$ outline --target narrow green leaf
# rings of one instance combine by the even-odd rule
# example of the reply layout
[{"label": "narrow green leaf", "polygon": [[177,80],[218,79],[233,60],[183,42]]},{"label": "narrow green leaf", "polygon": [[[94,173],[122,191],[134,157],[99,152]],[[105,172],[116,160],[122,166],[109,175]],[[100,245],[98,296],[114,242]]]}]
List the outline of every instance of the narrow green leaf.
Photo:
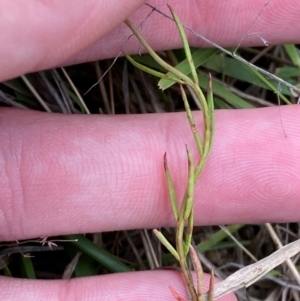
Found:
[{"label": "narrow green leaf", "polygon": [[24,255],[23,254],[19,254],[20,261],[21,265],[22,275],[24,278],[31,279],[36,279],[36,277],[34,269],[31,258],[29,257],[24,257]]},{"label": "narrow green leaf", "polygon": [[186,84],[193,85],[193,81],[188,77],[180,72],[175,68],[167,63],[157,55],[157,54],[150,46],[139,32],[135,26],[134,26],[128,19],[123,22],[132,30],[133,33],[139,41],[145,48],[148,52],[151,57],[167,71],[172,73],[174,77],[175,76],[184,81],[185,81]]},{"label": "narrow green leaf", "polygon": [[143,71],[147,73],[157,77],[160,78],[165,78],[172,81],[183,84],[185,83],[179,79],[175,77],[170,76],[164,73],[162,73],[158,71],[151,69],[150,68],[139,63],[133,60],[130,56],[125,53],[123,53],[124,55],[131,64]]},{"label": "narrow green leaf", "polygon": [[297,67],[285,66],[276,69],[276,74],[277,76],[287,80],[291,83],[295,85],[297,82],[291,78],[294,77],[299,77],[300,75],[300,68]]},{"label": "narrow green leaf", "polygon": [[207,96],[208,110],[209,128],[210,135],[209,136],[209,140],[208,144],[209,144],[208,154],[209,154],[212,146],[214,130],[214,105],[212,87],[212,78],[210,73],[209,72],[209,77],[207,91]]},{"label": "narrow green leaf", "polygon": [[154,233],[160,241],[168,250],[179,262],[180,258],[176,250],[175,249],[168,241],[161,232],[156,229],[153,230]]},{"label": "narrow green leaf", "polygon": [[151,69],[154,69],[161,72],[165,72],[165,69],[160,65],[148,54],[143,54],[141,55],[131,55],[130,57],[135,61],[145,66],[147,66]]},{"label": "narrow green leaf", "polygon": [[165,172],[167,179],[168,188],[171,202],[173,213],[176,221],[178,221],[178,208],[176,195],[174,186],[173,181],[168,167],[167,160],[167,156],[165,152],[164,157],[164,166]]},{"label": "narrow green leaf", "polygon": [[191,245],[193,232],[194,222],[194,208],[192,208],[192,210],[188,219],[188,223],[186,233],[184,249],[184,254],[187,255],[189,251]]},{"label": "narrow green leaf", "polygon": [[67,93],[68,95],[78,106],[79,107],[82,114],[86,114],[86,111],[83,105],[82,106],[82,102],[79,99],[76,94],[71,91],[72,90],[67,89]]},{"label": "narrow green leaf", "polygon": [[186,58],[190,68],[193,80],[196,86],[197,84],[198,86],[198,78],[197,74],[193,60],[190,49],[188,41],[186,36],[185,31],[179,18],[175,12],[174,12],[170,6],[169,7],[169,8],[173,17],[179,32],[182,40],[183,46],[185,52]]},{"label": "narrow green leaf", "polygon": [[4,268],[4,276],[8,277],[12,277],[12,274],[10,270],[6,265]]},{"label": "narrow green leaf", "polygon": [[[225,100],[230,104],[238,108],[253,108],[254,106],[230,91],[220,83],[216,82],[213,78],[212,82],[212,86],[213,94]],[[206,75],[205,76],[202,72],[198,72],[200,88],[205,89],[208,87],[208,82],[209,80]]]},{"label": "narrow green leaf", "polygon": [[281,93],[281,89],[278,85],[276,86],[275,86],[266,79],[261,73],[254,69],[248,66],[245,67],[247,68],[261,81],[271,90],[277,94],[280,98],[281,99],[287,104],[291,104],[291,102]]},{"label": "narrow green leaf", "polygon": [[185,196],[186,196],[186,200],[184,201],[185,205],[184,214],[184,220],[188,220],[188,219],[190,216],[193,206],[194,191],[195,179],[195,174],[192,156],[190,152],[186,146],[186,150],[188,159],[188,181],[187,188]]},{"label": "narrow green leaf", "polygon": [[75,273],[76,277],[82,277],[93,276],[97,275],[97,264],[95,264],[95,261],[89,256],[85,254],[82,254],[79,259],[76,266],[74,273]]},{"label": "narrow green leaf", "polygon": [[226,102],[222,99],[218,97],[214,97],[214,105],[216,109],[231,109],[231,106]]},{"label": "narrow green leaf", "polygon": [[[199,49],[193,52],[192,55],[192,59],[196,68],[197,68],[206,62],[211,57],[215,55],[213,54],[216,54],[218,50],[211,48],[207,48],[209,49]],[[185,59],[176,66],[175,67],[177,70],[186,75],[188,75],[192,72],[189,65],[187,59]],[[159,84],[160,88],[164,90],[170,87],[174,84],[174,83],[175,82],[164,79],[160,79]]]},{"label": "narrow green leaf", "polygon": [[299,51],[295,45],[293,44],[285,44],[283,46],[293,64],[299,68],[300,68],[300,58]]},{"label": "narrow green leaf", "polygon": [[182,85],[180,85],[180,89],[182,98],[184,103],[185,109],[188,119],[190,125],[194,138],[197,148],[198,152],[202,157],[203,153],[203,148],[200,136],[196,128],[196,127],[193,115],[188,102],[186,94]]},{"label": "narrow green leaf", "polygon": [[[214,246],[229,236],[222,230],[219,230],[207,239],[199,244],[197,246],[197,250],[202,253],[208,250],[214,249],[213,248]],[[230,233],[234,233],[246,225],[242,224],[237,224],[235,225],[231,225],[227,226],[227,230],[228,229]]]},{"label": "narrow green leaf", "polygon": [[[92,258],[88,255],[84,253],[82,253],[77,263],[75,268],[74,273],[76,277],[82,277],[98,275],[97,274],[98,263]],[[68,254],[71,260],[72,259],[77,255],[78,249],[75,245],[71,244],[65,244],[65,247],[64,247]]]},{"label": "narrow green leaf", "polygon": [[[253,69],[249,67],[243,63],[233,58],[228,57],[226,56],[214,55],[208,60],[203,63],[203,67],[213,71],[221,73],[221,74],[229,76],[240,81],[244,81],[251,84],[270,90],[269,86],[262,81],[250,70]],[[277,87],[278,85],[278,81],[268,78],[265,74],[261,74],[271,85]],[[291,95],[290,89],[287,87],[281,84],[282,94]],[[288,81],[293,85],[296,81],[289,79]],[[201,85],[201,81],[199,78],[200,83]]]},{"label": "narrow green leaf", "polygon": [[120,272],[124,272],[131,271],[131,269],[121,262],[117,257],[112,255],[104,250],[82,235],[68,235],[64,237],[68,240],[80,250],[92,258],[99,263],[104,267],[110,271],[115,273]]}]

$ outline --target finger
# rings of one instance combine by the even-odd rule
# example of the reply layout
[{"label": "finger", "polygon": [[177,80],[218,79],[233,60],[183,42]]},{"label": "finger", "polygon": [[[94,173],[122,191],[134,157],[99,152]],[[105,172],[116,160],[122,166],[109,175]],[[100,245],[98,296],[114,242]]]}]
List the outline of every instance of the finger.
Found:
[{"label": "finger", "polygon": [[[67,300],[116,300],[120,300],[124,301],[129,300],[170,300],[174,301],[174,297],[169,290],[169,286],[172,286],[181,297],[187,300],[186,288],[184,286],[181,273],[169,271],[144,271],[142,272],[135,272],[123,274],[114,274],[96,277],[90,277],[67,280],[52,280],[51,282],[46,280],[29,280],[0,277],[0,282],[1,288],[0,294],[1,300],[5,300],[16,301],[21,299],[26,300],[54,300],[58,301]],[[221,301],[236,301],[235,295],[231,294],[219,299]],[[208,288],[209,278],[206,274],[204,280],[206,289]]]},{"label": "finger", "polygon": [[[141,228],[151,228],[174,225],[163,166],[163,156],[166,151],[179,201],[183,195],[187,178],[187,162],[185,144],[196,154],[195,146],[185,113],[120,116],[67,116],[18,110],[2,109],[0,113],[1,128],[0,135],[0,176],[1,180],[0,211],[0,240],[20,239],[65,234]],[[300,220],[299,201],[300,185],[300,131],[299,106],[231,111],[216,111],[216,128],[213,147],[208,163],[196,187],[195,196],[195,221],[196,225],[265,222],[291,222]],[[197,127],[201,128],[200,112],[196,112]]]},{"label": "finger", "polygon": [[[174,10],[179,16],[183,24],[192,29],[197,33],[220,45],[227,46],[235,46],[242,42],[243,46],[265,46],[266,44],[291,43],[300,43],[300,38],[299,34],[300,26],[300,2],[297,0],[274,0],[270,1],[260,0],[241,0],[219,1],[193,0],[188,2],[180,1],[153,0],[148,2],[166,15],[170,15],[167,4],[171,5]],[[130,18],[136,25],[142,24],[140,29],[147,42],[156,50],[161,50],[172,49],[182,47],[182,43],[174,22],[156,12],[150,14],[152,9],[144,5]],[[137,53],[142,50],[136,39],[132,38],[127,42],[130,32],[125,25],[121,25],[103,38],[95,42],[92,47],[85,50],[80,54],[72,58],[68,63],[77,63],[92,60],[114,57],[118,54],[123,47],[128,53]],[[187,32],[190,44],[195,47],[204,46],[212,47],[188,30]]]},{"label": "finger", "polygon": [[[127,41],[131,33],[125,25],[121,25],[110,31],[113,27],[131,14],[143,1],[128,1],[124,2],[116,1],[88,1],[76,6],[56,1],[50,7],[42,2],[31,1],[23,8],[17,0],[11,1],[7,0],[0,3],[0,11],[11,12],[8,18],[1,18],[0,32],[6,32],[9,27],[8,34],[0,35],[0,45],[6,45],[0,48],[0,62],[3,67],[0,71],[0,81],[25,73],[53,67],[62,63],[71,64],[113,57],[119,54],[122,48],[129,53],[136,53],[140,51],[140,47],[133,38]],[[251,0],[241,1],[235,0],[214,2],[203,0],[194,0],[187,3],[182,1],[153,0],[148,2],[169,15],[167,4],[168,2],[179,15],[183,23],[202,35],[223,46],[236,45],[243,39],[243,45],[256,45],[265,46],[263,41],[267,41],[271,44],[282,43],[299,42],[300,16],[300,2],[296,0],[272,0],[266,5],[264,0]],[[173,22],[157,13],[153,13],[143,24],[142,29],[143,34],[152,47],[157,50],[176,48],[182,45],[176,28]],[[151,11],[149,7],[143,6],[130,18],[137,25],[144,21]],[[202,40],[188,32],[191,44],[195,46],[208,46]],[[25,8],[29,11],[24,13]]]},{"label": "finger", "polygon": [[55,66],[61,63],[85,48],[125,19],[144,2],[143,0],[121,1],[114,0],[110,1],[99,1],[95,0],[87,1],[78,1],[75,3],[61,1],[57,0],[53,1],[27,1],[24,7],[23,1],[17,0],[2,0],[0,3],[0,10],[1,14],[0,23],[0,64],[1,68],[0,73],[0,81],[22,74]]}]

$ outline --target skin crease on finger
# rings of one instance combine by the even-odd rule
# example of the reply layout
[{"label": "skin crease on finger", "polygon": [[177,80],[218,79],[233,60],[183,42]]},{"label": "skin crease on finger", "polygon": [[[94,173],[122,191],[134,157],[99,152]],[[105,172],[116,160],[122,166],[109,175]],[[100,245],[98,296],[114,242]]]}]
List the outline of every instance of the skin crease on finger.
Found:
[{"label": "skin crease on finger", "polygon": [[[124,51],[131,53],[137,53],[140,49],[134,38],[126,42],[131,32],[123,25],[116,26],[129,16],[137,25],[144,21],[151,9],[143,5],[144,1],[140,0],[126,1],[77,1],[76,5],[56,0],[50,1],[27,1],[25,8],[20,0],[0,0],[0,32],[5,32],[0,37],[0,81],[27,73],[65,64],[71,64],[113,57],[117,56],[124,45]],[[183,6],[181,0],[153,0],[148,2],[168,14],[166,3],[169,3],[179,15],[183,23],[220,45],[227,46],[237,45],[250,28],[249,34],[244,40],[244,45],[252,46],[256,45],[263,46],[262,38],[271,44],[299,42],[300,19],[300,0],[269,0],[268,4],[253,26],[251,25],[265,4],[266,0],[241,0],[219,1],[195,0],[185,1]],[[155,50],[162,50],[180,47],[181,43],[174,23],[157,13],[153,13],[142,26],[142,33]],[[206,46],[201,40],[188,33],[191,45],[198,46]],[[115,18],[108,18],[111,14]]]}]

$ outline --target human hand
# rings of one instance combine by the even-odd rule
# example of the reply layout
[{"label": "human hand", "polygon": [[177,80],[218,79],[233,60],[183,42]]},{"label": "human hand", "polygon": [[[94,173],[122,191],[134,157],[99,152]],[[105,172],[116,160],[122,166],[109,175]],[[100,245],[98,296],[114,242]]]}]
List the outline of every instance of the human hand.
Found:
[{"label": "human hand", "polygon": [[[160,114],[144,116],[118,116],[114,117],[98,116],[67,116],[2,109],[0,115],[2,130],[0,134],[0,173],[2,181],[2,193],[0,199],[0,240],[9,240],[65,234],[144,228],[150,228],[174,225],[162,164],[162,156],[166,150],[178,194],[182,195],[184,191],[186,159],[184,144],[194,145],[185,114]],[[213,149],[208,165],[196,189],[195,204],[195,224],[200,225],[208,224],[299,221],[298,203],[299,185],[299,128],[298,107],[281,108],[281,116],[287,137],[283,133],[277,107],[270,109],[216,112],[216,131]],[[13,16],[17,16],[15,26],[9,27],[10,34],[0,35],[1,43],[0,55],[1,65],[0,76],[2,80],[27,72],[47,68],[67,62],[73,62],[106,57],[106,53],[96,51],[103,47],[110,50],[109,55],[117,54],[130,33],[123,25],[115,29],[109,35],[95,42],[134,10],[139,2],[128,1],[123,5],[107,2],[105,11],[101,2],[91,1],[70,14],[67,9],[67,5],[56,1],[51,2],[62,15],[69,16],[65,24],[51,22],[51,4],[32,1],[32,5],[39,6],[40,25],[49,24],[53,26],[38,33],[41,27],[33,21],[24,29],[21,25],[26,15],[23,11],[18,15],[16,10],[18,1],[2,1],[0,5]],[[24,299],[71,300],[109,299],[118,300],[174,300],[168,289],[170,284],[183,296],[185,292],[180,273],[168,271],[151,271],[60,281],[32,281],[16,279],[0,278],[1,289],[0,296],[4,300]],[[171,4],[179,14],[183,22],[204,31],[204,35],[223,45],[236,44],[247,30],[258,9],[254,8],[253,1],[238,3],[235,7],[246,14],[239,16],[227,3],[210,5],[203,1],[196,1],[182,7],[182,2]],[[271,1],[266,14],[256,23],[262,36],[271,43],[292,41],[297,42],[298,34],[299,4],[295,1]],[[179,40],[164,18],[153,15],[143,28],[143,33],[156,49],[179,46]],[[68,46],[63,43],[75,26],[83,31]],[[140,8],[133,17],[137,22],[146,16],[146,8]],[[153,24],[163,23],[161,36],[153,35]],[[86,26],[93,29],[89,37],[81,26],[86,16],[90,16]],[[110,10],[114,12],[116,20],[107,20],[106,27],[102,23]],[[197,18],[204,14],[205,21],[192,19],[197,6],[201,8]],[[129,53],[137,50],[136,43],[132,42],[126,46]],[[152,4],[162,9],[166,3],[161,1]],[[59,24],[59,36],[52,24]],[[49,44],[42,43],[45,36],[49,37]],[[19,49],[22,53],[12,53],[10,49]],[[4,24],[0,23],[0,32],[4,32]],[[234,13],[236,20],[227,22]],[[231,296],[222,300],[234,300]],[[262,7],[260,0],[256,7]],[[29,2],[26,9],[31,11]],[[45,52],[49,61],[44,59]]]}]

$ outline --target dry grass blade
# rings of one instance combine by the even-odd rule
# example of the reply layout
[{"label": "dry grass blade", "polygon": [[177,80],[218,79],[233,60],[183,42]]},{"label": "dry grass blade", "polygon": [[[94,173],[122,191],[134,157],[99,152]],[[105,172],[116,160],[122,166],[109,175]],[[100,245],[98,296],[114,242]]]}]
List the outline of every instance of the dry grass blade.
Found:
[{"label": "dry grass blade", "polygon": [[[248,287],[284,261],[300,252],[300,239],[287,245],[267,257],[236,272],[228,277],[223,281],[215,285],[214,290],[214,298],[216,299],[221,297],[227,294],[235,291],[243,287]],[[204,301],[208,301],[208,296],[206,293]]]},{"label": "dry grass blade", "polygon": [[6,94],[0,90],[0,102],[2,102],[8,105],[19,108],[24,109],[28,109],[23,105],[14,100],[11,96]]},{"label": "dry grass blade", "polygon": [[46,112],[50,113],[52,112],[49,107],[30,82],[27,78],[26,76],[21,76],[21,78],[24,82],[28,88],[32,93],[35,97]]},{"label": "dry grass blade", "polygon": [[233,240],[240,249],[244,252],[255,262],[257,262],[258,261],[254,255],[245,247],[235,238],[225,226],[221,225],[219,227]]},{"label": "dry grass blade", "polygon": [[78,90],[72,81],[68,74],[64,68],[61,68],[62,71],[65,77],[72,88],[74,92],[78,98],[82,105],[85,110],[86,113],[89,114],[90,114],[90,112],[85,103]]},{"label": "dry grass blade", "polygon": [[179,262],[180,258],[179,255],[175,249],[164,236],[161,232],[156,229],[154,229],[153,232],[159,240],[168,250]]},{"label": "dry grass blade", "polygon": [[208,299],[209,301],[213,301],[214,299],[214,271],[212,268],[211,272],[210,277],[211,275],[210,280],[209,286]]},{"label": "dry grass blade", "polygon": [[73,272],[74,272],[80,257],[82,253],[81,252],[77,252],[75,256],[74,256],[72,260],[66,267],[63,274],[62,279],[71,279]]},{"label": "dry grass blade", "polygon": [[190,253],[192,261],[197,277],[197,294],[200,299],[200,301],[203,297],[204,290],[203,283],[203,271],[201,263],[199,259],[196,251],[192,245],[190,245]]},{"label": "dry grass blade", "polygon": [[[183,24],[182,23],[183,28],[189,31],[196,37],[200,39],[205,42],[213,48],[215,48],[249,67],[261,73],[274,80],[280,84],[281,84],[290,88],[291,89],[300,93],[300,88],[269,72],[253,64],[247,60],[243,58],[236,53],[236,51],[232,52],[231,51],[226,49],[202,35],[198,33],[191,28]],[[174,22],[175,20],[166,14],[162,11],[156,8],[150,4],[145,4],[150,7],[155,11]],[[261,36],[260,38],[261,40],[266,47],[266,42]]]},{"label": "dry grass blade", "polygon": [[[283,247],[283,246],[275,231],[271,225],[270,223],[266,223],[265,225],[272,239],[279,249]],[[288,258],[286,262],[290,270],[298,284],[299,286],[300,284],[300,276],[298,271],[291,259]]]}]

